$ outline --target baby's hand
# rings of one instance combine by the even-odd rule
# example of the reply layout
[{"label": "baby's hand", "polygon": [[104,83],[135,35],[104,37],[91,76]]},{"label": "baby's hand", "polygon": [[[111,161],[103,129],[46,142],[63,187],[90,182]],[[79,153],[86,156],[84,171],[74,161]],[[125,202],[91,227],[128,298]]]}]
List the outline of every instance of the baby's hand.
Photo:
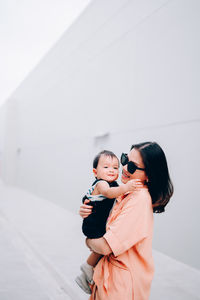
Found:
[{"label": "baby's hand", "polygon": [[127,191],[133,191],[140,190],[143,186],[142,181],[138,179],[133,179],[131,180],[126,183]]}]

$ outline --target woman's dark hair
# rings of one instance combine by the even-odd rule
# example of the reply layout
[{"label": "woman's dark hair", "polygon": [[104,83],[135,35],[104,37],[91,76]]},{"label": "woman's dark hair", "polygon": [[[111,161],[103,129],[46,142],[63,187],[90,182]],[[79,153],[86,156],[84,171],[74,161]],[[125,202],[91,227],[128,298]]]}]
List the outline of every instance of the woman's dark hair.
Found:
[{"label": "woman's dark hair", "polygon": [[172,182],[170,178],[166,159],[165,155],[163,151],[159,145],[155,142],[144,142],[146,143],[141,143],[133,145],[132,144],[131,151],[133,148],[139,151],[142,157],[145,168],[145,171],[148,178],[148,184],[147,182],[148,187],[152,200],[153,212],[157,213],[161,213],[165,211],[165,207],[168,203],[174,191]]},{"label": "woman's dark hair", "polygon": [[116,157],[119,163],[118,157],[112,152],[107,150],[102,150],[104,151],[99,152],[95,157],[93,161],[93,168],[94,168],[96,169],[98,165],[100,157],[101,157],[101,155],[109,156],[113,158],[115,157],[115,159]]}]

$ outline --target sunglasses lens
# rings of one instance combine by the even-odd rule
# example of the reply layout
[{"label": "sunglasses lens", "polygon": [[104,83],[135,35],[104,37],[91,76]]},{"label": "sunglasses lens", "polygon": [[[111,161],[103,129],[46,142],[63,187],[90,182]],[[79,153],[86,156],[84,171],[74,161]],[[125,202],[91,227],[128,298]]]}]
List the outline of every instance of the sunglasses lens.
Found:
[{"label": "sunglasses lens", "polygon": [[127,164],[128,162],[128,158],[127,154],[123,153],[122,152],[121,159],[121,163],[123,166]]},{"label": "sunglasses lens", "polygon": [[127,165],[127,169],[130,174],[132,174],[136,171],[137,167],[134,163],[135,162],[129,161],[128,156],[127,154],[123,153],[122,152],[121,159],[121,164],[124,165],[122,166]]},{"label": "sunglasses lens", "polygon": [[130,174],[133,174],[136,170],[137,168],[135,164],[131,161],[129,163],[128,161],[127,169]]}]

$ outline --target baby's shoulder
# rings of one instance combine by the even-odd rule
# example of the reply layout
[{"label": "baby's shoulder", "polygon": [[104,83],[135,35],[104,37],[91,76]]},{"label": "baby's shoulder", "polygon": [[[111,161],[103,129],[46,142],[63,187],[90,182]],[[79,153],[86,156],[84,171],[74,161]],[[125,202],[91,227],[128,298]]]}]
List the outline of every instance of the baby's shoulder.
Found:
[{"label": "baby's shoulder", "polygon": [[104,180],[100,180],[98,181],[97,181],[93,187],[93,190],[92,195],[95,195],[102,194],[102,191],[108,188],[109,188],[109,187],[108,183]]},{"label": "baby's shoulder", "polygon": [[109,187],[109,185],[107,181],[102,179],[103,180],[99,180],[96,184],[96,187],[103,187],[101,186]]}]

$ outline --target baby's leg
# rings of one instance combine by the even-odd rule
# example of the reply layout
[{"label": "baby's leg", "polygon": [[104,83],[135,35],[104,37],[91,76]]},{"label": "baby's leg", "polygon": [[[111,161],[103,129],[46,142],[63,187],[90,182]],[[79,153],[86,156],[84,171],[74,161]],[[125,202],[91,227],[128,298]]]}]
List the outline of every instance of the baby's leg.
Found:
[{"label": "baby's leg", "polygon": [[98,262],[102,256],[103,255],[97,254],[99,253],[92,252],[89,257],[88,256],[87,262],[90,266],[95,267]]},{"label": "baby's leg", "polygon": [[82,264],[81,267],[82,274],[76,277],[75,281],[77,282],[77,283],[86,293],[91,294],[91,289],[89,285],[90,284],[94,284],[93,277],[93,273],[94,273],[93,269],[101,258],[102,256],[102,255],[92,252],[85,263]]},{"label": "baby's leg", "polygon": [[92,285],[93,283],[93,273],[94,273],[93,269],[96,265],[102,256],[103,255],[98,254],[94,252],[92,252],[89,257],[88,256],[87,262],[86,262],[81,265],[81,270],[84,274],[86,278],[87,282],[91,283]]}]

